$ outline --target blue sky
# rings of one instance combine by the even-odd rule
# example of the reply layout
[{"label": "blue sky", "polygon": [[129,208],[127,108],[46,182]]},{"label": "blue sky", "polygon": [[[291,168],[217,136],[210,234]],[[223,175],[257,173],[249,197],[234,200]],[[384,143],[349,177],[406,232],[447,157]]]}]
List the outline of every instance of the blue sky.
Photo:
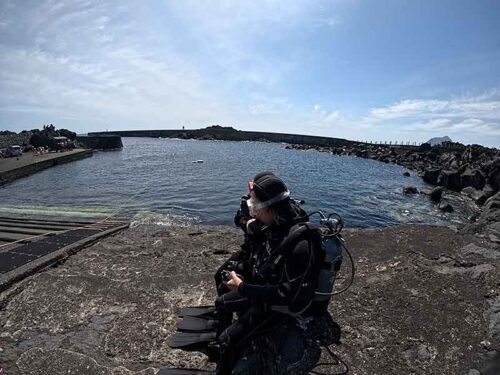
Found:
[{"label": "blue sky", "polygon": [[218,124],[239,129],[324,135],[358,140],[427,141],[430,137],[447,135],[457,141],[500,147],[500,2],[495,0],[385,1],[370,0],[292,1],[181,0],[173,1],[23,0],[17,1],[1,0],[0,5],[0,129],[19,131],[50,123],[82,132],[103,130],[140,129],[197,128]]}]

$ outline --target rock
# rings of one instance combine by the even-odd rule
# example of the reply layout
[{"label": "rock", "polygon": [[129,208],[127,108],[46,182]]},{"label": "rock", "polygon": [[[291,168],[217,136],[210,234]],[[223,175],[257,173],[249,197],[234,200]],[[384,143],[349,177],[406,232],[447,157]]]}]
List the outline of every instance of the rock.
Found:
[{"label": "rock", "polygon": [[484,275],[494,270],[495,268],[493,265],[489,264],[485,263],[487,264],[482,264],[474,266],[470,268],[470,275],[472,279],[480,279],[484,277]]},{"label": "rock", "polygon": [[402,352],[403,356],[406,360],[410,366],[415,364],[430,363],[434,360],[437,354],[437,350],[435,348],[421,343],[417,345],[412,345],[408,348]]},{"label": "rock", "polygon": [[500,158],[496,158],[491,164],[489,169],[488,178],[490,184],[494,191],[499,191],[500,189]]},{"label": "rock", "polygon": [[468,225],[463,228],[463,231],[467,233],[483,233],[487,235],[493,235],[497,237],[500,236],[500,192],[497,192],[496,194],[487,199],[482,209],[482,211],[476,222]]},{"label": "rock", "polygon": [[457,170],[442,170],[437,180],[437,184],[444,187],[448,189],[457,191],[461,190],[462,185],[461,184],[461,176]]},{"label": "rock", "polygon": [[441,172],[441,170],[439,169],[426,169],[423,174],[422,177],[424,181],[430,184],[436,185],[437,183],[438,178]]},{"label": "rock", "polygon": [[421,191],[421,193],[428,196],[435,202],[439,202],[441,199],[443,191],[443,188],[439,186],[431,189],[425,189]]},{"label": "rock", "polygon": [[454,209],[453,208],[450,204],[446,202],[443,202],[438,205],[438,207],[439,209],[444,212],[453,212]]},{"label": "rock", "polygon": [[412,185],[408,185],[403,188],[403,193],[406,194],[417,194],[418,192],[417,188],[416,187]]},{"label": "rock", "polygon": [[408,177],[410,177],[410,172],[408,171],[404,171],[403,174],[403,176]]},{"label": "rock", "polygon": [[461,174],[463,174],[466,170],[470,168],[470,166],[467,162],[466,164],[464,164],[458,168],[458,172]]},{"label": "rock", "polygon": [[461,183],[463,187],[471,186],[475,188],[475,189],[482,190],[485,185],[485,178],[480,170],[476,169],[473,170],[469,168],[462,173],[461,178]]},{"label": "rock", "polygon": [[429,194],[430,197],[433,201],[438,202],[441,200],[443,190],[442,187],[436,187],[432,189]]},{"label": "rock", "polygon": [[469,370],[467,375],[481,375],[481,373],[476,369],[471,369]]},{"label": "rock", "polygon": [[478,190],[471,186],[466,187],[461,190],[461,194],[465,195],[472,199],[479,205],[483,205],[489,197],[491,197],[494,193],[492,188],[488,185],[486,185],[483,190]]},{"label": "rock", "polygon": [[482,256],[483,258],[495,260],[500,260],[500,251],[494,250],[496,249],[482,247],[478,246],[473,243],[471,243],[467,245],[460,249],[460,251],[462,255],[467,256],[473,254]]}]

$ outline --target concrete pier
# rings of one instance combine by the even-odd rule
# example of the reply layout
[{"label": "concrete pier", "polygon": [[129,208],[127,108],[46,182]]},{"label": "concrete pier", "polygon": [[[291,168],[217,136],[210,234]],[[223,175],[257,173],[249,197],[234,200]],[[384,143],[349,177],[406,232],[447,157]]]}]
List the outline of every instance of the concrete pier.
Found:
[{"label": "concrete pier", "polygon": [[4,184],[32,174],[55,165],[62,164],[92,156],[93,152],[92,150],[84,149],[76,149],[69,151],[36,155],[33,153],[26,153],[18,157],[0,159],[0,186]]}]

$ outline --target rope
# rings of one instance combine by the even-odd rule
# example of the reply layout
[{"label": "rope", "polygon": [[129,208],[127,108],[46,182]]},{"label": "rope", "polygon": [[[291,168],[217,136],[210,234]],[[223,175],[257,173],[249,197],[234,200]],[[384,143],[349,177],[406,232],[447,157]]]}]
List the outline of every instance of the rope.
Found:
[{"label": "rope", "polygon": [[[332,360],[331,362],[323,362],[317,363],[315,367],[309,372],[310,374],[321,375],[344,375],[349,373],[349,368],[348,364],[338,357],[329,347],[330,346],[324,346],[327,351],[329,355]],[[333,374],[330,372],[325,373],[314,370],[315,369],[320,366],[339,366],[337,365],[341,364],[344,366],[344,370],[342,372],[338,372]]]},{"label": "rope", "polygon": [[355,273],[356,269],[355,268],[355,264],[353,258],[351,254],[347,248],[343,243],[344,242],[340,241],[341,246],[342,246],[348,255],[351,265],[351,277],[349,282],[348,285],[339,291],[336,291],[330,294],[333,295],[331,296],[340,294],[348,290],[352,285],[354,281],[355,277]]}]

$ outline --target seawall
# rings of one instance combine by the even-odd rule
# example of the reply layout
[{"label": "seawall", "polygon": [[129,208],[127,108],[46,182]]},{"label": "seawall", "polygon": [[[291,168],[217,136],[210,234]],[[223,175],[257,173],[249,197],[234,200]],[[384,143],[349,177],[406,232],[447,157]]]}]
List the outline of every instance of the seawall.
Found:
[{"label": "seawall", "polygon": [[96,136],[115,135],[123,137],[141,137],[195,139],[238,141],[266,141],[271,142],[325,146],[342,146],[356,144],[359,142],[350,141],[345,139],[307,135],[249,131],[242,131],[231,128],[217,126],[213,126],[204,129],[184,130],[138,130],[122,131],[100,132],[89,133],[89,136]]},{"label": "seawall", "polygon": [[27,176],[56,165],[70,162],[92,156],[93,150],[81,149],[79,150],[75,150],[64,153],[50,154],[38,156],[34,156],[31,154],[25,154],[19,159],[12,158],[0,160],[0,186],[4,184],[15,180],[19,178]]},{"label": "seawall", "polygon": [[111,135],[105,134],[107,135],[99,135],[77,136],[76,140],[86,148],[97,150],[115,150],[123,148],[123,144],[120,136],[115,135]]}]

